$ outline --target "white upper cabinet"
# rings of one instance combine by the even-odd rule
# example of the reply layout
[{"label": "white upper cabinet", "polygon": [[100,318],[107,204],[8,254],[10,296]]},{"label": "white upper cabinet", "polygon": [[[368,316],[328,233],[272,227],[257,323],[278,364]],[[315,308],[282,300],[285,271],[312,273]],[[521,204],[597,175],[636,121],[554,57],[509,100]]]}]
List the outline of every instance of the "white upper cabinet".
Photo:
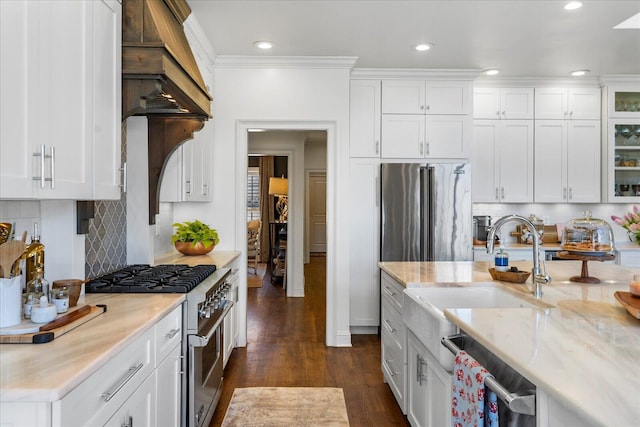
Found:
[{"label": "white upper cabinet", "polygon": [[534,92],[533,88],[474,88],[473,97],[473,115],[474,119],[533,119],[534,115]]},{"label": "white upper cabinet", "polygon": [[434,116],[389,114],[382,116],[382,158],[389,158],[419,159],[432,158],[468,158],[470,153],[470,143],[472,135],[472,125],[469,117],[450,115]]},{"label": "white upper cabinet", "polygon": [[0,120],[3,124],[0,130],[0,199],[86,199],[119,197],[120,159],[120,42],[121,4],[115,1],[36,2],[0,2],[1,31],[0,44],[1,81]]},{"label": "white upper cabinet", "polygon": [[102,200],[109,199],[119,199],[124,182],[126,172],[123,168],[121,157],[121,87],[121,61],[122,57],[121,46],[122,6],[117,0],[102,0],[93,4],[92,36],[93,52],[93,98],[91,104],[93,108],[93,198]]},{"label": "white upper cabinet", "polygon": [[468,81],[457,81],[435,80],[431,81],[417,80],[382,80],[382,114],[449,114],[470,115],[471,107],[472,82]]},{"label": "white upper cabinet", "polygon": [[380,157],[381,145],[381,80],[352,80],[350,83],[350,157],[369,157],[371,158]]},{"label": "white upper cabinet", "polygon": [[596,120],[590,121],[585,120],[577,121],[536,120],[535,127],[535,189],[534,200],[538,203],[596,203],[600,201],[600,122]]},{"label": "white upper cabinet", "polygon": [[565,88],[547,87],[547,88],[535,88],[535,119],[570,120],[600,120],[601,100],[600,88],[595,87],[577,88]]},{"label": "white upper cabinet", "polygon": [[472,191],[474,203],[533,203],[534,130],[533,121],[529,120],[474,120],[474,136],[472,154],[472,170],[474,175]]}]

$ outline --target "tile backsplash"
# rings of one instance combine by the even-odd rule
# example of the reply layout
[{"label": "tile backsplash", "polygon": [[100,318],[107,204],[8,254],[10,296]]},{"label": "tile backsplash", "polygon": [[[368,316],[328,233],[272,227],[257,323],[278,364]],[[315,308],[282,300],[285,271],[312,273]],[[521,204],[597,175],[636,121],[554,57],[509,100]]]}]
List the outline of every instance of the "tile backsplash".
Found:
[{"label": "tile backsplash", "polygon": [[[85,247],[85,277],[92,278],[127,266],[126,201],[126,194],[122,193],[119,201],[95,201],[95,217],[89,221],[89,231],[86,236]],[[126,162],[126,122],[123,121],[121,131],[121,159],[122,163]]]},{"label": "tile backsplash", "polygon": [[[592,212],[592,217],[604,220],[610,224],[614,235],[615,242],[624,242],[628,241],[626,230],[614,223],[611,219],[611,215],[622,216],[632,210],[633,204],[511,204],[474,204],[473,209],[473,215],[488,215],[492,217],[492,224],[501,217],[512,214],[518,214],[527,217],[533,213],[548,225],[559,224],[563,224],[572,219],[583,217],[584,210],[588,210]],[[506,242],[516,241],[516,237],[510,236],[509,233],[515,230],[517,223],[514,222],[510,224],[506,224],[501,232],[501,239]]]}]

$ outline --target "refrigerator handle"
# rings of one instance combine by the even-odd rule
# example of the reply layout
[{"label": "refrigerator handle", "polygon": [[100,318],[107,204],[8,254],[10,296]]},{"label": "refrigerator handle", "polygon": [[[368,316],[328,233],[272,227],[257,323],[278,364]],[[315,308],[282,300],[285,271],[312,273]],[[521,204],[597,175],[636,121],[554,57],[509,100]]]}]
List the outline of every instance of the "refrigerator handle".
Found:
[{"label": "refrigerator handle", "polygon": [[434,168],[429,166],[420,167],[420,180],[421,184],[420,201],[420,214],[421,222],[420,245],[420,261],[432,261],[434,257],[434,249],[433,245],[434,239],[434,201],[435,191]]},{"label": "refrigerator handle", "polygon": [[432,167],[428,167],[428,200],[428,213],[426,219],[428,248],[427,253],[428,261],[434,261],[434,256],[435,250],[434,246],[435,238],[435,199],[436,195],[435,180],[435,169]]}]

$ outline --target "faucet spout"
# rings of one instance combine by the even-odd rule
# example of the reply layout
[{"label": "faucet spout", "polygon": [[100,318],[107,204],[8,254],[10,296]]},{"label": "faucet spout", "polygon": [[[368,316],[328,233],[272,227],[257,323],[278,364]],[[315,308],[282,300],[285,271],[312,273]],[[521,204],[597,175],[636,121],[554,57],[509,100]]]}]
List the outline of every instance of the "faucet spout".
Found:
[{"label": "faucet spout", "polygon": [[[542,284],[547,284],[551,282],[551,278],[540,268],[539,246],[540,242],[537,236],[533,240],[533,258],[532,281],[533,288],[532,292],[536,298],[540,298],[542,295]],[[493,226],[489,229],[487,237],[487,252],[491,254],[494,252],[494,242],[496,234],[505,223],[512,221],[517,221],[522,223],[528,227],[533,232],[536,230],[535,225],[528,219],[519,215],[512,214],[507,216],[502,217],[495,222]]]}]

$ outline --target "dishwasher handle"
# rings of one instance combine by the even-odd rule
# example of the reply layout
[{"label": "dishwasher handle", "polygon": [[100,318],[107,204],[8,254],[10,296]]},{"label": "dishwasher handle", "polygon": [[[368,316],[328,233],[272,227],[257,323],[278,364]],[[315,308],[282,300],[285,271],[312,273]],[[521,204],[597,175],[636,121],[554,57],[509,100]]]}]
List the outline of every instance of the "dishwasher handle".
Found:
[{"label": "dishwasher handle", "polygon": [[[535,394],[522,394],[515,392],[510,392],[492,376],[485,377],[485,386],[495,392],[498,398],[506,404],[511,411],[515,413],[536,416]],[[463,334],[455,334],[441,339],[441,344],[449,350],[452,354],[457,355],[462,349],[453,341],[463,339]]]}]

